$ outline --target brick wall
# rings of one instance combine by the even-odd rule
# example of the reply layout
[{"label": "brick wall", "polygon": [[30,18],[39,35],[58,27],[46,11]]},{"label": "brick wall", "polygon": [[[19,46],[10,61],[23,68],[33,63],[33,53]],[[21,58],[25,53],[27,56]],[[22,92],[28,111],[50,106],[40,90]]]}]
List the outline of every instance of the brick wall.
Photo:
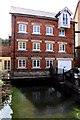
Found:
[{"label": "brick wall", "polygon": [[[46,57],[53,58],[54,58],[53,65],[54,63],[54,68],[58,67],[57,66],[57,62],[56,58],[73,58],[73,50],[74,46],[72,42],[72,45],[69,44],[70,40],[71,41],[73,42],[73,38],[74,34],[73,29],[73,23],[71,23],[70,28],[66,29],[66,37],[59,37],[58,21],[56,20],[50,19],[44,18],[46,19],[41,18],[25,16],[16,16],[14,20],[14,16],[12,16],[12,30],[11,45],[12,55],[11,53],[12,61],[12,69],[14,69],[16,71],[25,71],[23,72],[29,71],[33,71],[32,66],[32,62],[31,57],[36,57],[34,56],[41,57],[42,57],[41,64],[41,69],[45,70],[46,63],[45,59]],[[26,64],[26,68],[28,69],[22,70],[17,69],[18,67],[18,59],[17,61],[16,57],[20,57],[21,56],[25,57],[25,55],[28,59],[26,60],[28,64]],[[27,46],[27,51],[17,51],[18,47],[18,44],[17,39],[26,39],[28,40],[27,44],[26,48]],[[32,52],[32,44],[31,40],[40,40],[43,41],[39,44],[41,44],[41,52]],[[26,34],[22,34],[18,33],[18,26],[19,26],[18,22],[25,22],[29,23],[27,25],[27,29]],[[46,40],[53,41],[54,41],[53,48],[54,48],[54,52],[45,52],[46,46],[45,42]],[[32,34],[33,30],[33,26],[32,23],[35,23],[40,24],[41,28],[40,27],[41,33],[42,34],[38,35]],[[57,52],[59,51],[59,46],[58,42],[64,42],[64,40],[67,44],[66,45],[66,53],[61,53]],[[46,25],[50,25],[54,26],[53,29],[53,34],[54,32],[53,36],[49,36],[45,35],[46,33]],[[15,40],[15,44],[14,42]]]}]

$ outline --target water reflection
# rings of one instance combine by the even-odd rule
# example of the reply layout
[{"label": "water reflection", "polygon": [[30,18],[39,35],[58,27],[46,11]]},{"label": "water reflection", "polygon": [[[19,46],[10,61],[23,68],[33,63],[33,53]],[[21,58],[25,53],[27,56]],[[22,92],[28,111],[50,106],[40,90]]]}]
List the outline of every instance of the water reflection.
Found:
[{"label": "water reflection", "polygon": [[32,95],[33,101],[38,102],[40,101],[40,92],[36,91],[37,92],[32,92]]},{"label": "water reflection", "polygon": [[[63,96],[60,95],[62,94],[57,91],[52,87],[51,88],[47,88],[40,90],[42,89],[38,89],[38,91],[36,88],[36,92],[33,88],[32,93],[32,98],[33,102],[38,102],[36,103],[41,102],[45,104],[47,102],[48,103],[52,103],[50,104],[54,103],[54,104],[58,102],[61,101],[59,99]],[[29,93],[30,93],[30,92],[29,91]],[[58,100],[59,100],[59,101],[58,101]]]},{"label": "water reflection", "polygon": [[[13,114],[13,118],[24,118],[25,115],[25,118],[65,118],[69,117],[70,118],[75,117],[72,112],[74,107],[75,107],[75,103],[73,99],[72,98],[68,98],[67,96],[67,98],[61,95],[61,93],[54,88],[52,87],[31,87],[19,88],[15,88],[14,86],[13,90],[14,94],[13,92],[13,98],[12,107],[14,112]],[[17,103],[19,104],[16,104]]]}]

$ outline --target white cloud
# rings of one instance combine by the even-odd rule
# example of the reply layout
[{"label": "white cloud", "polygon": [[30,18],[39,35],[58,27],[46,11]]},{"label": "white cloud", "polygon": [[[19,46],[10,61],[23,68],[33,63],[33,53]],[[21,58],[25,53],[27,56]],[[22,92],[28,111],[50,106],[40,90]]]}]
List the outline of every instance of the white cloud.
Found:
[{"label": "white cloud", "polygon": [[32,9],[45,11],[49,12],[56,13],[60,10],[62,10],[66,5],[74,14],[75,9],[77,5],[78,0],[74,0],[70,2],[70,0],[65,0],[67,1],[63,0],[2,0],[0,6],[0,29],[1,27],[0,32],[0,37],[3,38],[8,38],[8,36],[11,32],[11,18],[9,13],[10,9],[11,6],[15,6],[20,7]]}]

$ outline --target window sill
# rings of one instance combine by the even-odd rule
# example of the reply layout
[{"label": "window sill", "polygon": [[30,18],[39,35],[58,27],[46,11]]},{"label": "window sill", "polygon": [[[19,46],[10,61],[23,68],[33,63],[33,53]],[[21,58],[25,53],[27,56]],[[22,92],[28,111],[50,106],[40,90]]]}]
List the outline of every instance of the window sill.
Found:
[{"label": "window sill", "polygon": [[41,50],[32,50],[32,52],[41,52]]},{"label": "window sill", "polygon": [[34,35],[41,35],[41,33],[31,33]]},{"label": "window sill", "polygon": [[55,36],[52,34],[46,34],[44,35],[51,36]]},{"label": "window sill", "polygon": [[49,69],[51,67],[47,67],[44,69]]},{"label": "window sill", "polygon": [[42,69],[40,68],[36,68],[38,67],[34,68],[31,69]]},{"label": "window sill", "polygon": [[6,72],[10,71],[10,69],[4,69],[5,73]]},{"label": "window sill", "polygon": [[66,53],[66,51],[57,51],[60,53]]},{"label": "window sill", "polygon": [[20,34],[28,34],[28,32],[17,32]]},{"label": "window sill", "polygon": [[44,51],[47,52],[55,52],[53,51]]},{"label": "window sill", "polygon": [[21,70],[22,69],[28,69],[26,68],[16,68]]},{"label": "window sill", "polygon": [[59,37],[67,37],[64,35],[59,35]]},{"label": "window sill", "polygon": [[28,51],[26,50],[16,50],[19,51]]}]

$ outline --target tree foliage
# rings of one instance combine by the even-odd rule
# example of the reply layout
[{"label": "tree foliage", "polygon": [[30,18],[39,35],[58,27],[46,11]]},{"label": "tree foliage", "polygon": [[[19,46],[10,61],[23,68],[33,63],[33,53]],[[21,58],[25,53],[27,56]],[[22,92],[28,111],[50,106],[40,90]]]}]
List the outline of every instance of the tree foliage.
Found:
[{"label": "tree foliage", "polygon": [[6,46],[10,46],[10,41],[11,43],[10,38],[8,39],[4,39],[0,38],[0,45]]}]

